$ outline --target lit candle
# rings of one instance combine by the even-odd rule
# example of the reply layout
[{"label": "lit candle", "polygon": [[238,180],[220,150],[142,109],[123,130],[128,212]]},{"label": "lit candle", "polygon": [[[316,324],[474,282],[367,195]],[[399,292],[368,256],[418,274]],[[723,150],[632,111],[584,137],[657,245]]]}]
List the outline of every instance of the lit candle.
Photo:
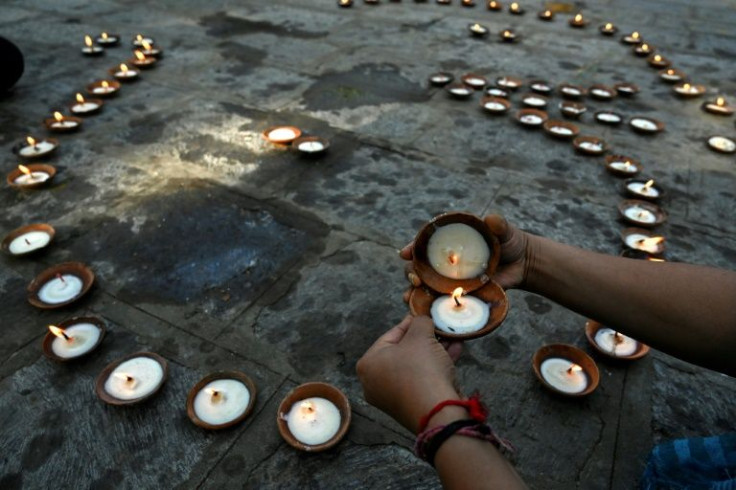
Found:
[{"label": "lit candle", "polygon": [[483,328],[488,322],[490,311],[489,305],[478,298],[471,296],[463,296],[463,288],[456,288],[451,295],[444,295],[437,298],[432,304],[430,313],[435,326],[442,331],[453,334],[465,334],[477,331]]},{"label": "lit candle", "polygon": [[150,57],[150,56],[155,57],[159,57],[161,54],[161,49],[157,48],[147,41],[143,40],[141,43],[141,48],[140,50],[145,56]]},{"label": "lit candle", "polygon": [[656,222],[656,215],[648,209],[642,207],[637,205],[633,205],[624,209],[624,214],[629,220],[644,224],[651,224]]},{"label": "lit candle", "polygon": [[517,35],[510,29],[506,29],[501,32],[500,36],[503,42],[513,42],[517,39]]},{"label": "lit candle", "polygon": [[13,180],[13,184],[20,186],[38,184],[46,181],[50,178],[50,174],[46,172],[40,171],[33,171],[24,165],[18,165],[18,169],[21,171],[21,175],[20,175]]},{"label": "lit candle", "polygon": [[117,44],[119,41],[119,36],[115,34],[110,34],[106,32],[102,32],[97,36],[95,40],[98,44],[103,45],[111,46]]},{"label": "lit candle", "polygon": [[637,173],[639,170],[638,166],[634,165],[630,160],[625,160],[621,161],[612,161],[608,163],[608,166],[613,169],[621,172],[633,174]]},{"label": "lit candle", "polygon": [[92,38],[88,35],[85,35],[84,40],[85,46],[81,50],[84,55],[90,56],[94,56],[102,54],[104,50],[101,46],[94,45]]},{"label": "lit candle", "polygon": [[500,2],[494,0],[490,0],[488,3],[488,9],[491,10],[497,11],[502,9],[502,6]]},{"label": "lit candle", "polygon": [[341,416],[337,406],[328,400],[320,397],[313,397],[295,402],[285,416],[289,431],[299,441],[307,445],[319,445],[327,442],[337,434],[340,427]]},{"label": "lit candle", "polygon": [[76,102],[70,106],[71,113],[83,115],[93,113],[99,110],[103,104],[101,100],[97,99],[91,100],[86,100],[81,93],[76,93]]},{"label": "lit candle", "polygon": [[8,251],[13,255],[23,255],[43,248],[49,244],[52,238],[51,234],[49,232],[36,230],[32,230],[21,234],[14,238],[8,245]]},{"label": "lit candle", "polygon": [[119,83],[115,81],[103,80],[99,80],[94,82],[93,82],[87,86],[87,91],[92,94],[103,97],[108,97],[114,95],[118,91],[120,87]]},{"label": "lit candle", "polygon": [[599,30],[600,30],[601,34],[605,35],[610,36],[616,33],[618,29],[611,23],[610,22],[600,26]]},{"label": "lit candle", "polygon": [[161,364],[155,360],[149,357],[140,356],[125,361],[119,364],[109,375],[104,384],[104,391],[109,395],[119,400],[132,400],[146,396],[157,390],[163,381],[164,377],[164,370]]},{"label": "lit candle", "polygon": [[652,237],[637,233],[632,233],[626,236],[625,241],[626,245],[631,248],[652,254],[660,254],[663,250],[663,245],[665,241],[665,237],[658,236]]},{"label": "lit candle", "polygon": [[538,17],[542,20],[549,21],[553,20],[554,16],[553,12],[550,10],[543,10],[545,11],[541,11],[538,13]]},{"label": "lit candle", "polygon": [[521,7],[519,3],[515,2],[514,2],[510,4],[509,8],[509,12],[516,15],[520,15],[524,13],[524,9]]},{"label": "lit candle", "polygon": [[353,4],[353,0],[338,0],[338,5],[343,8],[351,7]]},{"label": "lit candle", "polygon": [[579,28],[584,27],[587,23],[587,22],[583,17],[582,13],[577,13],[569,22],[569,24],[573,27]]},{"label": "lit candle", "polygon": [[634,181],[627,184],[627,189],[631,192],[645,197],[656,198],[660,196],[660,192],[654,185],[654,181],[655,180],[651,179],[645,182]]},{"label": "lit candle", "polygon": [[708,112],[719,115],[728,116],[732,115],[735,109],[727,103],[724,97],[718,96],[715,101],[707,102],[703,104],[702,109]]},{"label": "lit candle", "polygon": [[194,398],[193,409],[198,418],[204,422],[213,425],[219,425],[226,424],[236,419],[244,414],[248,407],[251,399],[251,394],[246,385],[239,380],[223,378],[214,380],[203,387]]},{"label": "lit candle", "polygon": [[641,43],[641,37],[639,32],[635,31],[630,34],[626,35],[621,38],[622,42],[626,44],[637,44]]},{"label": "lit candle", "polygon": [[472,35],[476,37],[483,37],[489,33],[488,29],[484,26],[480,24],[476,23],[475,23],[468,25],[468,28]]},{"label": "lit candle", "polygon": [[595,343],[604,351],[613,356],[620,357],[630,356],[636,352],[638,348],[638,343],[637,341],[610,328],[600,328],[594,336]]},{"label": "lit candle", "polygon": [[635,47],[634,51],[637,56],[645,56],[652,52],[652,47],[647,43],[643,43]]},{"label": "lit candle", "polygon": [[544,360],[540,366],[540,372],[545,381],[559,391],[570,394],[582,393],[588,387],[588,379],[582,367],[566,359],[554,357],[551,357]]},{"label": "lit candle", "polygon": [[677,70],[669,68],[661,71],[660,70],[659,75],[662,80],[669,83],[673,83],[681,81],[684,77],[683,73]]},{"label": "lit candle", "polygon": [[121,63],[118,67],[111,69],[110,72],[114,77],[118,79],[127,81],[135,79],[139,74],[138,70],[133,69],[129,67],[125,63]]},{"label": "lit candle", "polygon": [[55,304],[64,303],[73,299],[80,295],[84,286],[81,278],[72,274],[58,274],[53,278],[46,282],[39,290],[37,295],[40,301],[47,304]]},{"label": "lit candle", "polygon": [[60,112],[57,111],[53,113],[53,118],[46,119],[45,123],[48,128],[55,131],[67,131],[78,128],[80,125],[80,120],[62,115]]},{"label": "lit candle", "polygon": [[429,239],[427,246],[427,255],[429,263],[435,271],[444,276],[455,279],[468,279],[478,277],[486,271],[490,257],[490,249],[483,236],[476,229],[461,223],[452,223],[436,229]]},{"label": "lit candle", "polygon": [[98,326],[91,323],[76,323],[64,329],[51,325],[48,327],[51,333],[56,336],[51,345],[51,350],[56,356],[67,359],[83,356],[93,350],[97,345],[102,333],[101,329]]},{"label": "lit candle", "polygon": [[44,139],[39,141],[30,136],[26,137],[26,145],[21,147],[18,151],[19,156],[30,158],[42,156],[56,149],[57,144],[50,140]]},{"label": "lit candle", "polygon": [[143,46],[143,42],[145,42],[151,45],[155,44],[153,39],[149,37],[147,37],[141,34],[137,34],[133,39],[132,44],[136,47],[141,47]]},{"label": "lit candle", "polygon": [[134,58],[131,59],[130,62],[137,67],[142,68],[148,68],[157,62],[157,58],[150,56],[146,56],[143,52],[139,50],[134,50]]}]

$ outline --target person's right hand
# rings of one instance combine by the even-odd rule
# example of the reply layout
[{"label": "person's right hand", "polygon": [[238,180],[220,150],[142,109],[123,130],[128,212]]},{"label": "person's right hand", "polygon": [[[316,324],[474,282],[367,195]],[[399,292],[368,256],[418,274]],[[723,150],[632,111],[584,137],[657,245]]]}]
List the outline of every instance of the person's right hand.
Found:
[{"label": "person's right hand", "polygon": [[[484,221],[494,235],[496,235],[500,243],[500,261],[495,273],[491,279],[505,289],[524,288],[531,264],[533,255],[531,250],[530,235],[509,224],[502,216],[495,214],[485,216]],[[421,286],[421,280],[415,272],[411,261],[413,257],[413,241],[403,248],[400,252],[400,256],[409,262],[406,266],[406,275],[413,288]],[[408,294],[411,289],[405,293],[404,299],[408,301]]]}]

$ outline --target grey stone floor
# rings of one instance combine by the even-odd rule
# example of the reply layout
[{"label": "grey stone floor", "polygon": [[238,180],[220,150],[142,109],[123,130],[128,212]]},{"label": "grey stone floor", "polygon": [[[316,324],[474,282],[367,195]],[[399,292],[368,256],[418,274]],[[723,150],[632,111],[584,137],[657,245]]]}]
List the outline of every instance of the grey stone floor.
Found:
[{"label": "grey stone floor", "polygon": [[[446,210],[500,211],[524,229],[611,255],[620,252],[620,182],[603,171],[600,158],[578,156],[570,146],[516,126],[510,117],[487,117],[472,101],[457,101],[426,85],[427,76],[437,70],[541,78],[585,84],[633,81],[643,88],[638,97],[588,105],[662,119],[668,130],[652,138],[596,124],[588,113],[580,124],[584,134],[604,136],[616,151],[639,159],[668,192],[665,202],[669,259],[735,269],[736,265],[736,158],[707,151],[703,138],[714,133],[735,136],[734,120],[702,113],[699,102],[676,99],[646,63],[594,28],[609,19],[627,32],[637,29],[687,74],[736,101],[736,2],[671,0],[579,2],[594,23],[584,31],[568,28],[566,14],[547,24],[535,19],[540,2],[521,2],[530,9],[524,17],[475,9],[406,1],[339,9],[333,0],[212,1],[7,0],[0,10],[0,33],[18,43],[26,55],[27,71],[12,95],[0,101],[0,149],[6,174],[18,163],[9,150],[28,133],[43,134],[38,121],[130,53],[126,43],[93,60],[78,54],[83,34],[109,30],[128,37],[144,31],[166,50],[161,64],[113,100],[76,135],[61,135],[62,147],[52,160],[60,171],[51,188],[30,193],[0,187],[2,234],[29,222],[49,222],[57,228],[57,239],[47,252],[31,259],[0,258],[1,323],[0,362],[0,488],[438,488],[435,472],[411,454],[412,436],[362,400],[354,363],[375,338],[405,314],[403,265],[395,253],[429,217]],[[501,330],[468,344],[457,370],[466,390],[479,389],[491,408],[493,425],[516,444],[515,465],[533,489],[627,489],[635,487],[649,448],[665,438],[717,434],[733,429],[736,418],[736,381],[655,352],[634,364],[614,364],[597,357],[602,383],[592,396],[575,402],[546,393],[531,373],[530,357],[543,343],[568,342],[589,350],[583,335],[585,319],[536,295],[512,290],[510,314]],[[344,389],[354,406],[354,422],[345,441],[324,454],[300,454],[281,441],[275,423],[277,405],[291,386],[316,379]],[[259,390],[255,413],[239,427],[208,433],[190,423],[183,408],[188,390],[202,375],[220,368],[240,369],[254,378]],[[108,407],[94,397],[93,379],[110,360],[143,348],[157,351],[170,361],[171,376],[159,396],[135,408]],[[66,260],[86,261],[97,272],[98,282],[85,301],[61,311],[40,311],[26,303],[25,286],[45,267]],[[47,324],[82,313],[98,314],[109,323],[109,334],[101,348],[83,361],[59,366],[42,356],[41,341]],[[261,140],[262,129],[282,122],[331,139],[332,147],[324,158],[309,162]],[[482,21],[494,32],[514,26],[524,38],[515,46],[468,38],[465,28],[471,21]]]}]

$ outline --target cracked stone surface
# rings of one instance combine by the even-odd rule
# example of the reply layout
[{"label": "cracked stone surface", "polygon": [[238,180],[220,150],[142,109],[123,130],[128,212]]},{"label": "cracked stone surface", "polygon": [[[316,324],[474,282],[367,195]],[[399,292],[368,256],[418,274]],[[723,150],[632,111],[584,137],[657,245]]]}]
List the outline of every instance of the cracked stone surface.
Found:
[{"label": "cracked stone surface", "polygon": [[[667,237],[668,259],[736,269],[736,159],[707,150],[704,138],[715,133],[734,138],[734,120],[701,112],[701,101],[677,99],[649,66],[615,39],[599,36],[596,25],[610,20],[624,32],[638,30],[680,69],[708,87],[708,98],[719,92],[736,101],[736,8],[729,2],[675,0],[596,2],[582,6],[592,25],[583,30],[569,29],[563,12],[551,24],[538,21],[533,4],[525,17],[487,11],[481,3],[473,9],[407,1],[338,8],[333,0],[254,2],[163,0],[157,2],[10,0],[3,3],[0,30],[26,54],[26,73],[11,93],[0,98],[0,150],[5,174],[19,163],[10,150],[27,135],[45,136],[39,121],[72,102],[75,93],[130,55],[129,41],[138,31],[153,37],[165,52],[158,66],[126,86],[75,134],[59,135],[60,150],[48,160],[59,172],[48,188],[28,193],[0,185],[0,234],[34,222],[52,223],[58,234],[48,250],[22,259],[0,255],[0,323],[4,326],[0,353],[0,488],[425,488],[441,488],[434,471],[412,455],[413,436],[364,401],[354,370],[356,361],[375,338],[405,315],[403,265],[396,253],[428,218],[443,211],[500,212],[525,230],[599,252],[618,255],[621,244],[617,205],[623,197],[621,180],[606,173],[601,158],[577,155],[570,144],[519,126],[512,120],[524,88],[513,94],[510,114],[490,117],[479,108],[480,94],[460,102],[425,83],[431,72],[478,73],[492,79],[506,75],[580,84],[634,82],[642,89],[636,97],[602,102],[584,98],[589,110],[578,122],[582,134],[604,137],[615,153],[636,158],[667,193],[662,202],[670,220],[657,230]],[[719,434],[733,429],[736,418],[736,381],[656,352],[632,364],[613,363],[594,355],[602,380],[597,392],[582,400],[561,399],[545,391],[532,374],[530,358],[544,344],[564,341],[591,352],[582,332],[586,319],[532,293],[509,291],[510,312],[503,326],[491,335],[468,343],[457,365],[459,381],[467,393],[478,389],[491,408],[491,425],[515,444],[514,465],[533,489],[635,489],[650,447],[665,439]],[[351,399],[354,420],[346,438],[335,449],[319,454],[299,454],[280,438],[275,421],[278,404],[290,389],[305,381],[327,381],[341,388]],[[226,368],[244,371],[258,387],[256,409],[244,423],[224,431],[204,431],[189,422],[184,406],[189,389],[205,374]],[[153,350],[168,359],[171,373],[161,392],[142,406],[108,407],[94,395],[93,380],[109,361],[139,350]],[[97,282],[86,298],[62,310],[37,310],[26,301],[26,286],[43,269],[68,259],[85,262],[96,271]],[[43,357],[41,343],[47,325],[88,313],[105,319],[109,332],[99,350],[79,361],[60,365]],[[331,148],[322,158],[302,158],[261,138],[265,128],[285,123],[330,140]],[[591,114],[603,109],[660,119],[667,129],[653,138],[596,123]],[[84,33],[119,32],[123,42],[96,59],[79,54]],[[466,25],[478,21],[492,29],[488,39],[469,38]],[[501,44],[494,35],[510,26],[523,36],[518,44]],[[550,117],[559,118],[557,94],[550,97]]]}]

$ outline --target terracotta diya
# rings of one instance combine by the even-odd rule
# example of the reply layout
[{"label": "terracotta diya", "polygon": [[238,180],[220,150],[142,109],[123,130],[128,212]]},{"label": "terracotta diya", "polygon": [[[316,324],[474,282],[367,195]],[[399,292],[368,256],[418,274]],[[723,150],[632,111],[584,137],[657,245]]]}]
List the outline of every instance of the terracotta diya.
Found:
[{"label": "terracotta diya", "polygon": [[652,228],[660,225],[667,220],[667,214],[662,208],[652,202],[636,199],[629,199],[621,202],[618,206],[619,215],[624,221],[632,225],[645,228]]},{"label": "terracotta diya", "polygon": [[541,127],[548,119],[547,112],[536,109],[527,108],[519,110],[514,117],[519,123],[526,127],[534,128]]},{"label": "terracotta diya", "polygon": [[535,374],[544,387],[558,394],[573,397],[582,397],[591,394],[598,386],[600,377],[598,368],[593,359],[580,349],[571,345],[563,344],[548,344],[537,350],[532,359],[532,366]]},{"label": "terracotta diya", "polygon": [[78,300],[88,292],[94,282],[95,276],[91,269],[79,262],[66,262],[49,268],[40,273],[27,287],[27,299],[32,305],[42,309],[52,309],[64,307]]},{"label": "terracotta diya", "polygon": [[578,135],[580,131],[576,125],[565,121],[555,120],[548,120],[543,125],[544,131],[551,136],[561,139],[571,139]]},{"label": "terracotta diya", "polygon": [[[631,340],[636,344],[631,347],[635,350],[624,355],[616,353],[617,345],[624,344],[624,338],[617,332],[611,330],[599,323],[589,319],[585,326],[585,331],[586,337],[592,347],[600,353],[611,358],[621,360],[634,360],[639,359],[648,354],[650,350],[649,346],[628,337],[626,337],[627,345]],[[601,334],[609,333],[610,330],[611,337],[612,349],[605,349],[601,343]]]},{"label": "terracotta diya", "polygon": [[580,153],[590,155],[601,155],[609,150],[609,146],[603,139],[592,136],[578,136],[573,141],[574,148]]},{"label": "terracotta diya", "polygon": [[[108,364],[98,376],[95,382],[95,391],[98,397],[105,403],[118,406],[138,404],[149,399],[159,392],[168,377],[168,362],[161,356],[152,352],[139,352],[122,357]],[[142,378],[146,371],[150,371],[150,365],[156,369],[156,373],[146,384],[137,384],[138,372],[122,373],[118,368],[128,363],[137,361],[144,363]],[[125,389],[128,384],[131,395],[123,397],[108,390],[108,379],[117,377],[116,374],[128,379],[115,380]],[[135,392],[140,388],[145,388],[138,397]]]},{"label": "terracotta diya", "polygon": [[[61,334],[55,334],[50,330],[45,336],[42,343],[42,349],[46,357],[55,361],[62,362],[73,361],[90,354],[99,347],[103,340],[106,332],[105,322],[101,319],[96,317],[86,316],[84,317],[77,317],[66,320],[54,326]],[[89,337],[89,344],[85,346],[83,350],[75,353],[73,349],[69,349],[68,353],[57,352],[54,345],[63,342],[61,338],[71,343],[75,341],[77,336],[89,335],[92,334],[96,337]]]},{"label": "terracotta diya", "polygon": [[[219,371],[207,375],[195,384],[189,392],[186,402],[187,415],[194,424],[202,428],[210,430],[217,430],[229,428],[242,422],[252,413],[257,397],[257,390],[253,381],[245,374],[239,371]],[[247,403],[229,398],[228,388],[235,392],[231,396],[240,398],[247,393]],[[236,406],[229,410],[227,406],[228,402],[235,402]],[[215,410],[207,410],[211,407]]]}]

